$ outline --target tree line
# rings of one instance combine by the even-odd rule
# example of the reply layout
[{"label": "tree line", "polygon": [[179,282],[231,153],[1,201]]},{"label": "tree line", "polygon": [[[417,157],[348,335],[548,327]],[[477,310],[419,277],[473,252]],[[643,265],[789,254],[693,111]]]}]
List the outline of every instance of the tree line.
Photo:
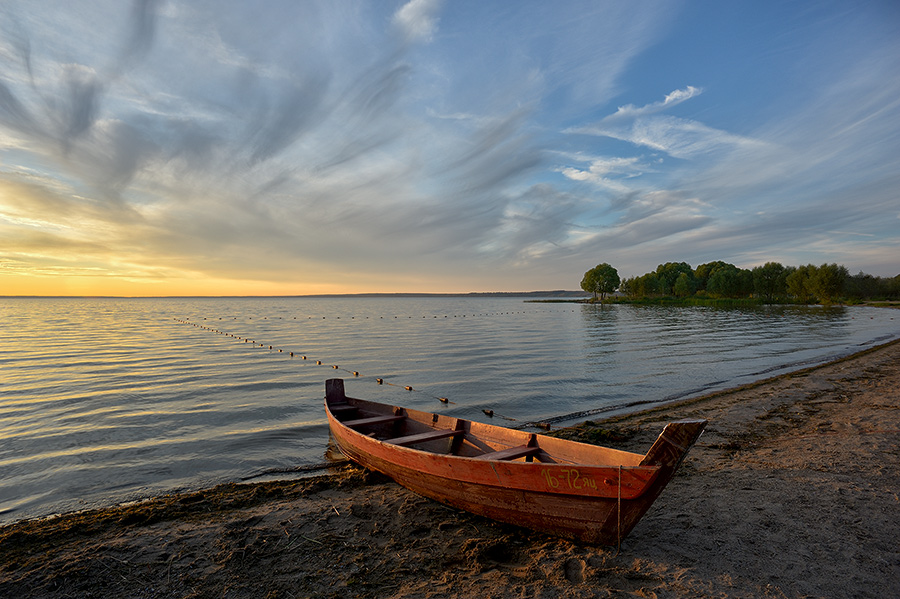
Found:
[{"label": "tree line", "polygon": [[862,272],[851,276],[845,266],[834,264],[786,266],[774,261],[751,269],[743,269],[722,261],[714,261],[692,268],[687,262],[670,262],[660,265],[653,271],[621,280],[616,269],[605,262],[585,273],[580,287],[600,299],[616,291],[633,299],[658,297],[729,299],[755,298],[765,302],[793,301],[797,302],[830,304],[847,301],[900,299],[900,275],[891,278],[877,277]]}]

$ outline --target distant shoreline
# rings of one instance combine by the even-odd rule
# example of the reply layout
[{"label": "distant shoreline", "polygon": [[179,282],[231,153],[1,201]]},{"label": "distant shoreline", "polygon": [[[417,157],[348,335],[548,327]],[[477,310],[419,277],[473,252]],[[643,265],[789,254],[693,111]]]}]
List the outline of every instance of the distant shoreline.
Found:
[{"label": "distant shoreline", "polygon": [[105,296],[83,295],[0,295],[0,299],[280,299],[303,298],[398,298],[437,297],[441,298],[454,297],[544,297],[571,298],[586,298],[591,296],[583,291],[552,290],[552,291],[494,292],[442,293],[430,293],[422,292],[337,294],[279,295],[238,295],[156,296]]}]

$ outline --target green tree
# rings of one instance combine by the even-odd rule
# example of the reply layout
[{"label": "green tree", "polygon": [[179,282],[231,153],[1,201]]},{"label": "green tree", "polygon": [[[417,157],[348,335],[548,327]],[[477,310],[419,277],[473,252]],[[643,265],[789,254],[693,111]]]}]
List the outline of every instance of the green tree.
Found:
[{"label": "green tree", "polygon": [[885,288],[885,294],[887,299],[900,299],[900,275],[885,280],[884,286]]},{"label": "green tree", "polygon": [[733,264],[720,261],[715,261],[698,266],[695,270],[696,283],[698,292],[705,291],[711,296],[718,297],[740,298],[749,296],[753,292],[751,271],[739,268]]},{"label": "green tree", "polygon": [[640,295],[646,297],[653,296],[662,293],[659,280],[654,272],[651,272],[639,277],[639,283]]},{"label": "green tree", "polygon": [[584,276],[581,283],[581,288],[585,291],[592,293],[595,301],[599,293],[601,300],[604,299],[606,294],[614,292],[620,286],[620,279],[616,269],[606,263],[602,263],[587,271]]},{"label": "green tree", "polygon": [[787,290],[786,282],[787,272],[784,266],[776,262],[768,262],[762,266],[758,266],[752,269],[753,285],[754,293],[764,298],[768,301],[772,301],[776,297],[786,294]]},{"label": "green tree", "polygon": [[817,268],[810,278],[812,292],[817,297],[819,302],[823,304],[830,305],[843,296],[845,289],[849,273],[846,267],[834,263],[832,264],[824,264]]},{"label": "green tree", "polygon": [[693,295],[695,291],[695,282],[692,277],[689,277],[687,273],[681,272],[678,276],[673,287],[673,292],[676,297],[687,297]]},{"label": "green tree", "polygon": [[739,297],[751,297],[753,294],[753,278],[752,271],[748,269],[739,269],[739,279],[740,283],[739,290]]},{"label": "green tree", "polygon": [[691,289],[696,289],[695,276],[693,270],[690,265],[685,262],[676,263],[670,262],[658,266],[656,270],[656,275],[658,279],[660,292],[666,295],[671,295],[675,294],[675,284],[681,274],[685,274],[688,280]]},{"label": "green tree", "polygon": [[815,274],[816,268],[814,265],[810,265],[796,267],[786,278],[786,285],[788,293],[801,301],[806,302],[811,300],[814,295],[812,283],[812,279]]},{"label": "green tree", "polygon": [[722,261],[715,261],[700,265],[693,271],[696,279],[697,292],[707,290],[709,280],[714,273],[716,271],[724,267],[730,267],[737,268],[733,265]]},{"label": "green tree", "polygon": [[639,296],[638,290],[639,284],[638,277],[630,277],[622,280],[619,290],[623,293],[633,298]]},{"label": "green tree", "polygon": [[740,269],[729,263],[714,270],[707,282],[707,290],[713,297],[739,297],[741,289]]},{"label": "green tree", "polygon": [[861,270],[857,275],[850,276],[847,281],[847,285],[846,290],[847,296],[855,300],[861,300],[879,298],[884,298],[888,295],[885,292],[886,285],[882,284],[882,279],[862,272]]}]

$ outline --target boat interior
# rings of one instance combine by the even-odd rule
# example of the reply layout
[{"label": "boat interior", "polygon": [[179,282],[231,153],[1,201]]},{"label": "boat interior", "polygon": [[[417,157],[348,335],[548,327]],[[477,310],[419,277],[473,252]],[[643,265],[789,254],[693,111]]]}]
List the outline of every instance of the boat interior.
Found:
[{"label": "boat interior", "polygon": [[441,454],[483,460],[521,461],[554,464],[583,464],[626,467],[640,465],[643,455],[476,422],[445,415],[424,412],[346,397],[342,391],[326,397],[327,408],[335,419],[345,426],[359,433],[393,445]]}]

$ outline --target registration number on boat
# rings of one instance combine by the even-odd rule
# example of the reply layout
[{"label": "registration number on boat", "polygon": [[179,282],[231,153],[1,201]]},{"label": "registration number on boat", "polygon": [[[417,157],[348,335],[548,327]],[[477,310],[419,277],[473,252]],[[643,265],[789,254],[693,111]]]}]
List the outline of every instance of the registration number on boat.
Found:
[{"label": "registration number on boat", "polygon": [[550,489],[558,489],[562,485],[570,490],[597,489],[597,483],[592,477],[582,476],[578,469],[570,468],[556,470],[544,469],[542,472]]}]

